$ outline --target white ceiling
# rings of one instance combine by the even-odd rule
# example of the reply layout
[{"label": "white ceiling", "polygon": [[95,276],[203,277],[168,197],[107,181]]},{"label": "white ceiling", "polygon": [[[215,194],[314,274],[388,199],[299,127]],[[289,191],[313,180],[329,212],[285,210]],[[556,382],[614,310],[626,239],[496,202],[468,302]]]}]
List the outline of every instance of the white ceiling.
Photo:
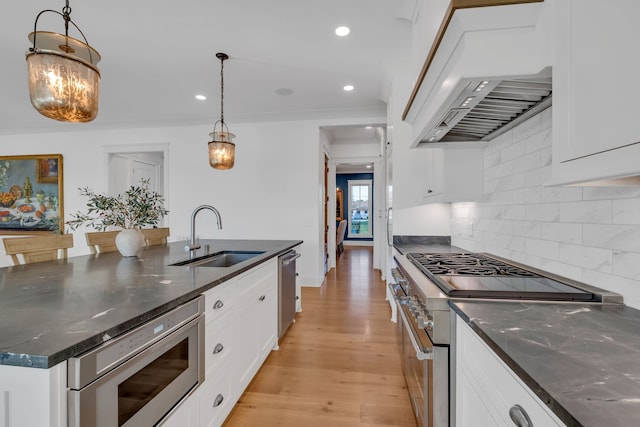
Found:
[{"label": "white ceiling", "polygon": [[[100,111],[96,120],[88,124],[59,123],[40,116],[29,104],[24,55],[30,45],[27,36],[32,30],[37,13],[44,9],[62,10],[64,0],[30,0],[3,4],[3,23],[0,27],[0,48],[3,56],[0,84],[0,134],[103,128],[169,125],[213,124],[220,116],[220,62],[215,56],[215,52],[225,52],[231,57],[225,64],[225,121],[232,130],[234,122],[291,119],[384,116],[386,92],[393,69],[408,60],[410,49],[410,16],[415,0],[185,0],[170,2],[166,0],[116,0],[102,1],[70,0],[71,18],[82,29],[90,44],[102,54]],[[37,30],[63,32],[62,18],[49,12],[41,17]],[[352,33],[343,39],[332,32],[339,25],[349,25]],[[294,92],[287,96],[277,95],[276,89],[288,88]],[[347,93],[341,89],[346,84],[354,84],[355,91]],[[208,97],[207,101],[197,101],[194,96],[200,93]]]}]

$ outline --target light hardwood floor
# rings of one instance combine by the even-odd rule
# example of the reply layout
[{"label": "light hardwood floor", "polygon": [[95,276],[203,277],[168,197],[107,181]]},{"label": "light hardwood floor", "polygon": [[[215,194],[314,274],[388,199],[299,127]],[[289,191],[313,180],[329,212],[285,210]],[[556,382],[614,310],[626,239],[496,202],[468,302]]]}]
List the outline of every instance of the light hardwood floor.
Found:
[{"label": "light hardwood floor", "polygon": [[395,339],[395,324],[390,322],[390,309],[385,297],[385,282],[381,281],[379,271],[372,269],[372,251],[370,247],[345,247],[345,251],[338,261],[337,269],[330,270],[321,288],[302,288],[302,310],[277,351],[272,352],[225,422],[224,427],[374,427],[391,426],[412,427],[416,426],[400,365],[400,359]]}]

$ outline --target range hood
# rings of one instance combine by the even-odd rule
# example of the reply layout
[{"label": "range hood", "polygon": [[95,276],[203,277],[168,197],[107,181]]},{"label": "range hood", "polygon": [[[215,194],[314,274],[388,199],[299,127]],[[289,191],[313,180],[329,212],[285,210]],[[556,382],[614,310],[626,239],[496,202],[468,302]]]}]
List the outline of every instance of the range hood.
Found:
[{"label": "range hood", "polygon": [[402,116],[403,120],[412,126],[412,147],[481,148],[490,140],[550,106],[552,101],[552,24],[553,20],[551,2],[536,0],[450,0],[450,6],[435,34],[435,38],[413,88]]},{"label": "range hood", "polygon": [[552,82],[551,77],[532,77],[494,80],[488,79],[479,79],[463,80],[453,92],[459,94],[450,105],[444,108],[445,112],[432,128],[428,130],[420,144],[475,141],[488,141],[498,136],[550,106],[552,102]]}]

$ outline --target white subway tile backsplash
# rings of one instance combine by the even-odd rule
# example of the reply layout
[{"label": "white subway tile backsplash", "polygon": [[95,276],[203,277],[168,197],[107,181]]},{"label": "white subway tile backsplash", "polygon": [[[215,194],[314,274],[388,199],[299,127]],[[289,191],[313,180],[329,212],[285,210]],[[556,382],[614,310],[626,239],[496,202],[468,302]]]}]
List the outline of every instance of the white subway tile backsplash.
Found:
[{"label": "white subway tile backsplash", "polygon": [[541,131],[542,128],[541,123],[541,118],[540,114],[535,116],[516,127],[512,129],[513,135],[513,141],[516,142],[521,141],[533,134]]},{"label": "white subway tile backsplash", "polygon": [[612,202],[609,200],[603,200],[601,201],[591,201],[569,202],[560,204],[560,222],[566,222],[595,223],[610,224],[612,219]]},{"label": "white subway tile backsplash", "polygon": [[615,224],[633,224],[637,225],[640,224],[640,199],[636,198],[632,199],[619,199],[611,201],[613,205],[612,222]]},{"label": "white subway tile backsplash", "polygon": [[529,220],[542,221],[559,221],[560,213],[560,203],[541,203],[539,204],[535,204],[527,205],[526,208],[525,219]]},{"label": "white subway tile backsplash", "polygon": [[512,197],[513,203],[518,204],[532,204],[541,202],[541,187],[527,187],[529,188],[518,189],[512,191]]},{"label": "white subway tile backsplash", "polygon": [[503,191],[516,189],[525,187],[525,176],[521,174],[512,175],[497,179],[497,184],[495,188],[496,191]]},{"label": "white subway tile backsplash", "polygon": [[524,220],[526,215],[526,206],[522,205],[508,205],[502,207],[501,210],[502,211],[501,218],[504,220]]},{"label": "white subway tile backsplash", "polygon": [[547,181],[551,176],[551,166],[546,166],[541,168],[525,171],[524,172],[524,180],[525,186],[538,186],[542,183]]},{"label": "white subway tile backsplash", "polygon": [[507,162],[516,159],[522,158],[525,153],[525,142],[514,142],[506,147],[501,151],[501,158],[503,162]]},{"label": "white subway tile backsplash", "polygon": [[495,192],[488,195],[485,199],[485,203],[492,205],[505,205],[514,203],[515,196],[514,191],[505,191],[501,192]]},{"label": "white subway tile backsplash", "polygon": [[613,263],[612,272],[616,275],[636,280],[640,280],[640,269],[637,267],[640,266],[640,253],[613,251]]},{"label": "white subway tile backsplash", "polygon": [[552,108],[548,108],[544,110],[539,114],[540,118],[540,127],[543,129],[551,129],[552,123]]},{"label": "white subway tile backsplash", "polygon": [[565,243],[561,243],[559,249],[559,256],[558,260],[563,263],[580,267],[604,272],[611,273],[612,269],[612,251],[608,249],[603,249]]},{"label": "white subway tile backsplash", "polygon": [[550,163],[544,164],[542,154],[543,156],[543,150],[537,150],[525,155],[518,161],[518,165],[517,167],[518,171],[527,171],[537,169],[550,165]]},{"label": "white subway tile backsplash", "polygon": [[526,240],[525,249],[527,253],[543,258],[557,260],[559,256],[560,243],[551,241],[543,240],[539,239],[527,238]]},{"label": "white subway tile backsplash", "polygon": [[513,235],[534,238],[541,238],[541,226],[543,223],[532,221],[513,221],[512,224]]},{"label": "white subway tile backsplash", "polygon": [[555,241],[574,244],[582,244],[583,225],[581,224],[562,223],[554,222],[542,222],[540,229],[540,239]]},{"label": "white subway tile backsplash", "polygon": [[636,252],[640,253],[640,227],[629,225],[584,224],[583,229],[583,244],[587,246],[612,249],[621,251]]},{"label": "white subway tile backsplash", "polygon": [[616,199],[631,198],[636,198],[640,197],[640,186],[630,186],[628,187],[587,187],[583,188],[584,200]]},{"label": "white subway tile backsplash", "polygon": [[566,202],[577,201],[582,200],[583,189],[579,187],[541,187],[541,202]]},{"label": "white subway tile backsplash", "polygon": [[[552,146],[551,107],[526,122],[490,142],[484,153],[485,177],[485,201],[475,203],[472,209],[466,204],[453,204],[452,212],[455,218],[463,218],[458,226],[453,222],[452,243],[467,250],[487,252],[602,288],[621,293],[628,305],[640,308],[640,187],[546,187],[546,183],[551,181]],[[469,232],[468,222],[473,224]]]},{"label": "white subway tile backsplash", "polygon": [[547,146],[540,150],[541,155],[541,166],[551,166],[552,164],[552,148],[549,146]]}]

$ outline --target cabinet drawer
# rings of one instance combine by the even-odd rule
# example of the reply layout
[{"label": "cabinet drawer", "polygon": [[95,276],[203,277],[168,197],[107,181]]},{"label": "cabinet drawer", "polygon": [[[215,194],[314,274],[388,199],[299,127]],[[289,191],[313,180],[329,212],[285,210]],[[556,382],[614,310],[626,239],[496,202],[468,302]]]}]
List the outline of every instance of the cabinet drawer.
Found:
[{"label": "cabinet drawer", "polygon": [[232,318],[231,313],[218,317],[212,321],[206,324],[205,335],[205,372],[208,374],[223,363],[231,352],[232,346],[231,334]]},{"label": "cabinet drawer", "polygon": [[200,426],[209,427],[220,426],[223,422],[231,410],[236,400],[232,393],[229,361],[225,362],[219,368],[208,374],[199,394],[200,398],[199,404],[200,408]]},{"label": "cabinet drawer", "polygon": [[205,321],[209,323],[223,314],[228,312],[232,308],[235,298],[235,290],[236,292],[235,280],[230,280],[207,291],[203,294],[205,297]]},{"label": "cabinet drawer", "polygon": [[[456,396],[457,424],[463,427],[476,425],[513,426],[509,413],[514,406],[519,405],[518,411],[525,411],[534,426],[556,427],[565,426],[562,422],[482,340],[464,321],[457,317],[457,347],[456,366],[457,373],[456,388]],[[488,424],[477,424],[478,420],[493,420]]]}]

